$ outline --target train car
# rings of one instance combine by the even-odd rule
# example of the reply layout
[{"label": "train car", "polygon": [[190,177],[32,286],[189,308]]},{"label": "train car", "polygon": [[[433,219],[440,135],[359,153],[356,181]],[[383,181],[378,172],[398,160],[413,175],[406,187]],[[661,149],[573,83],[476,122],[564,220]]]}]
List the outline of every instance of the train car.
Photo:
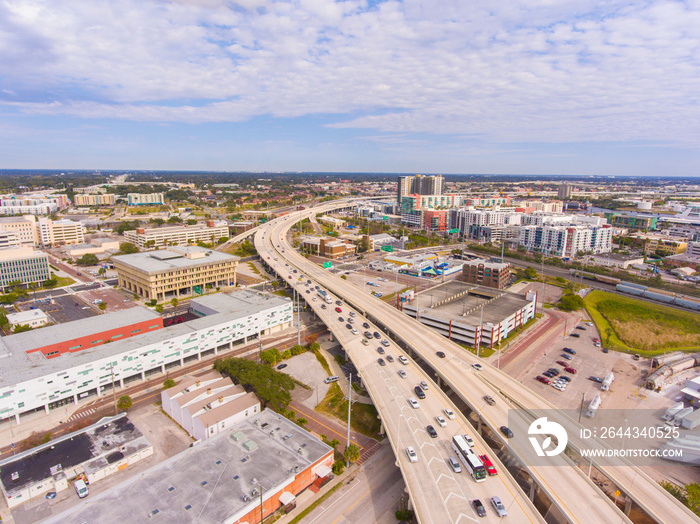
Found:
[{"label": "train car", "polygon": [[613,277],[602,275],[595,275],[595,280],[598,281],[605,283],[616,285],[620,283],[621,281],[620,279]]},{"label": "train car", "polygon": [[616,290],[620,291],[621,292],[638,296],[641,296],[644,292],[644,290],[634,287],[630,287],[621,283],[616,285]]},{"label": "train car", "polygon": [[620,283],[628,287],[639,288],[637,289],[645,290],[649,287],[648,286],[626,281],[621,281]]},{"label": "train car", "polygon": [[657,301],[667,303],[673,303],[675,298],[675,294],[671,295],[663,294],[656,291],[644,290],[641,295],[647,298]]}]

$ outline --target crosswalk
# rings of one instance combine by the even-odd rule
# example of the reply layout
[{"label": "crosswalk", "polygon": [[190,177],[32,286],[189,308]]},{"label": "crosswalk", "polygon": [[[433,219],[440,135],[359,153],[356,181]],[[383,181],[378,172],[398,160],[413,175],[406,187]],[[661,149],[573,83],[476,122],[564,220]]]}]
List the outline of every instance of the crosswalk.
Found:
[{"label": "crosswalk", "polygon": [[382,442],[375,442],[370,448],[365,451],[361,453],[360,457],[356,463],[358,465],[362,465],[370,459],[382,446]]},{"label": "crosswalk", "polygon": [[71,417],[66,420],[66,422],[69,422],[81,419],[82,418],[89,416],[96,412],[97,410],[93,408],[87,410],[81,411],[72,415]]}]

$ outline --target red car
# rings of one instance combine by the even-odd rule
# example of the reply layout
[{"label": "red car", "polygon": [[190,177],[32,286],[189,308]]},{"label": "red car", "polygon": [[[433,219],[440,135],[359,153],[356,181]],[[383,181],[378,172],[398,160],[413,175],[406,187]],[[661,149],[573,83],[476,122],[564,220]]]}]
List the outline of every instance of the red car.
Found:
[{"label": "red car", "polygon": [[568,367],[568,364],[562,360],[560,360],[556,362],[558,364],[564,367]]},{"label": "red car", "polygon": [[479,457],[483,464],[488,474],[488,475],[493,476],[498,474],[496,469],[491,462],[489,458],[485,455],[480,455]]},{"label": "red car", "polygon": [[343,310],[339,307],[336,307],[335,310],[336,312],[341,313],[342,311]]},{"label": "red car", "polygon": [[576,372],[578,371],[574,368],[570,367],[565,367],[564,370],[569,373],[574,374],[578,373]]},{"label": "red car", "polygon": [[541,376],[537,376],[536,379],[537,380],[547,385],[550,384],[551,381],[545,377]]}]

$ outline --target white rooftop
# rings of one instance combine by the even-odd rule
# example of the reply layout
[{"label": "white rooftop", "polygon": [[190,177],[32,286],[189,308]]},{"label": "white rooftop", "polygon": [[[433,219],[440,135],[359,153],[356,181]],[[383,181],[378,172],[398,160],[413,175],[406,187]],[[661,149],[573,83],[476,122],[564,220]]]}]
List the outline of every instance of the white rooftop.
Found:
[{"label": "white rooftop", "polygon": [[184,268],[239,260],[240,257],[197,246],[181,247],[112,257],[113,261],[130,267],[137,270],[149,273],[166,272]]}]

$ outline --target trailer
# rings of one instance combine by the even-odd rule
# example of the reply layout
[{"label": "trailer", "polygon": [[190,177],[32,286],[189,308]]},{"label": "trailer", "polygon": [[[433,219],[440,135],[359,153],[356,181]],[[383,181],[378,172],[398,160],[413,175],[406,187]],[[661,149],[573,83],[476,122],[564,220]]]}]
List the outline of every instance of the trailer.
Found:
[{"label": "trailer", "polygon": [[613,373],[609,372],[606,376],[601,385],[601,390],[606,391],[608,391],[611,385],[615,378]]},{"label": "trailer", "polygon": [[666,425],[672,425],[676,427],[680,427],[683,419],[694,411],[694,408],[690,407],[685,408],[677,413],[672,420],[667,422]]},{"label": "trailer", "polygon": [[668,408],[662,418],[667,421],[673,419],[676,414],[685,408],[684,402],[680,402]]}]

